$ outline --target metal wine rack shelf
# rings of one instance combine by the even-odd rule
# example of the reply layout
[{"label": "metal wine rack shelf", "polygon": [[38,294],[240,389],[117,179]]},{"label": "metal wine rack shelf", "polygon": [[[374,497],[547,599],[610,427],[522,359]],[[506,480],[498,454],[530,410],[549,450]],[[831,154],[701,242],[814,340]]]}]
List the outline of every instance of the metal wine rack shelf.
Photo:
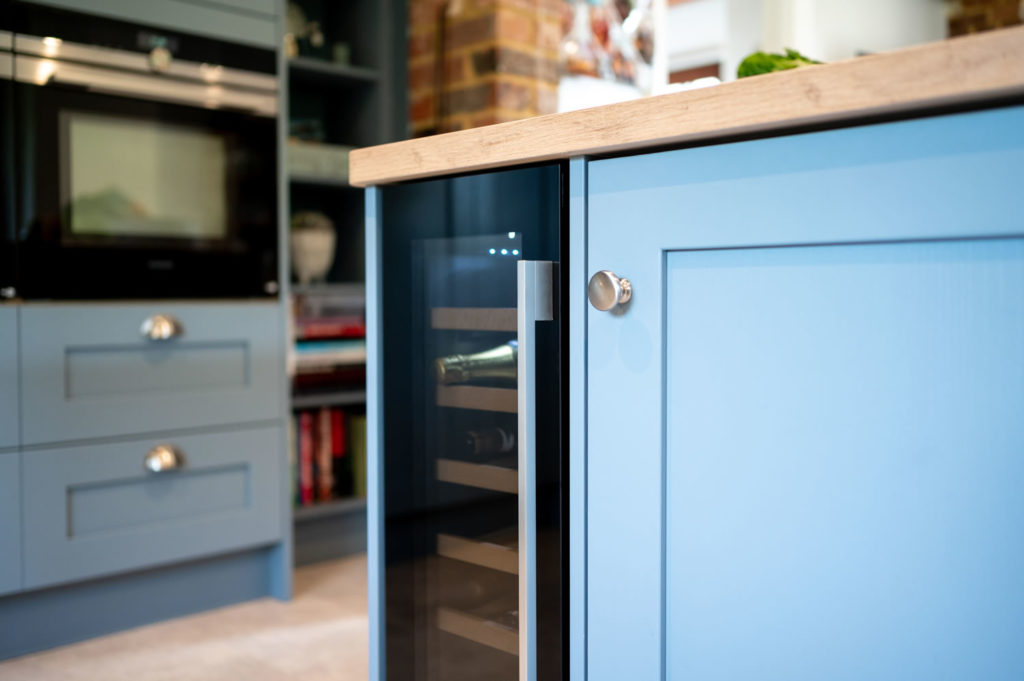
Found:
[{"label": "metal wine rack shelf", "polygon": [[517,413],[517,397],[515,388],[506,388],[484,387],[469,385],[437,385],[436,402],[438,406],[484,411],[488,411],[508,413]]},{"label": "metal wine rack shelf", "polygon": [[492,533],[476,539],[471,539],[443,533],[437,536],[437,552],[440,556],[512,574],[518,574],[518,558],[515,529],[509,529],[504,531]]},{"label": "metal wine rack shelf", "polygon": [[504,625],[490,618],[441,606],[438,610],[438,627],[444,631],[492,648],[514,655],[518,655],[518,632],[514,629]]},{"label": "metal wine rack shelf", "polygon": [[435,329],[489,331],[516,332],[517,328],[516,308],[432,308],[431,313],[431,327]]},{"label": "metal wine rack shelf", "polygon": [[518,474],[516,469],[500,465],[475,463],[443,458],[439,458],[437,462],[436,474],[438,480],[445,482],[512,494],[516,494],[518,490]]}]

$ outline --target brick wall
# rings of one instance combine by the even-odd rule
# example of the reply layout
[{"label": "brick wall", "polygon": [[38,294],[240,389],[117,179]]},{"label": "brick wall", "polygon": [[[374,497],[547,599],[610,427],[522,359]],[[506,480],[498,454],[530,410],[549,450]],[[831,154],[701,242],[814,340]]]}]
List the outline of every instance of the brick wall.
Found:
[{"label": "brick wall", "polygon": [[1024,13],[1024,3],[1020,0],[956,0],[951,11],[949,21],[949,33],[950,37],[1005,27],[1022,23],[1022,13]]},{"label": "brick wall", "polygon": [[417,136],[481,126],[554,112],[557,106],[558,58],[564,0],[411,0],[408,43],[409,115],[411,133]]}]

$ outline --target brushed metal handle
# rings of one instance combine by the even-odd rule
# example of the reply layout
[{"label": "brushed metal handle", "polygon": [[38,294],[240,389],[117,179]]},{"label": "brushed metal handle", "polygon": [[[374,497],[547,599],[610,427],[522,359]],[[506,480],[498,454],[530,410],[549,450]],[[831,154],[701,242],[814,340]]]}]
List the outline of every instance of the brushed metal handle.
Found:
[{"label": "brushed metal handle", "polygon": [[167,444],[161,444],[152,448],[146,455],[144,459],[144,468],[153,473],[163,473],[184,468],[186,462],[184,454],[178,448],[173,445]]},{"label": "brushed metal handle", "polygon": [[536,497],[537,417],[535,396],[538,388],[536,374],[537,322],[551,321],[555,318],[553,262],[547,261],[530,261],[520,260],[517,264],[517,342],[518,481],[518,516],[519,640],[519,681],[537,681],[537,501]]},{"label": "brushed metal handle", "polygon": [[184,334],[184,328],[180,321],[174,317],[169,315],[155,314],[144,321],[140,328],[140,334],[145,338],[152,341],[164,341],[179,337]]},{"label": "brushed metal handle", "polygon": [[625,304],[631,299],[632,293],[631,282],[627,279],[619,277],[609,270],[603,270],[594,274],[589,281],[588,290],[588,299],[595,308],[602,311],[609,311],[617,305]]}]

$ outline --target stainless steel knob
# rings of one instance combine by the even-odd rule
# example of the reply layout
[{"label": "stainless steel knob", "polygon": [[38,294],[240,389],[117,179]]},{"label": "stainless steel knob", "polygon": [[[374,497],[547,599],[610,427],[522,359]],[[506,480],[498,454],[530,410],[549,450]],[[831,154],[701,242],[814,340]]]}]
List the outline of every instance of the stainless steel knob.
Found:
[{"label": "stainless steel knob", "polygon": [[154,447],[147,453],[144,459],[144,465],[145,469],[153,473],[162,473],[180,469],[184,467],[186,462],[184,455],[179,449],[172,445],[168,444],[162,444]]},{"label": "stainless steel knob", "polygon": [[591,277],[588,287],[588,299],[595,308],[602,311],[609,311],[617,305],[626,303],[631,299],[632,291],[631,282],[627,279],[618,277],[612,272],[608,270],[603,270],[596,273]]},{"label": "stainless steel knob", "polygon": [[165,341],[180,336],[184,333],[184,329],[180,321],[171,316],[167,315],[156,314],[144,321],[141,326],[140,331],[141,335],[148,340],[157,341]]}]

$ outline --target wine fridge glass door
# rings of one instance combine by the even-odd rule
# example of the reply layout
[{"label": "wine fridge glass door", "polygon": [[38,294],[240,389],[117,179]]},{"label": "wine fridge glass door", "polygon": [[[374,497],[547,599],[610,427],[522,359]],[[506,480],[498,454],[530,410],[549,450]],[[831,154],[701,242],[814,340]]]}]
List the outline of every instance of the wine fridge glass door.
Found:
[{"label": "wine fridge glass door", "polygon": [[530,664],[539,679],[561,679],[562,541],[561,337],[558,323],[536,324],[530,351],[535,363],[536,485],[524,491],[518,464],[521,432],[519,392],[523,362],[517,325],[517,265],[524,260],[558,261],[563,173],[558,165],[393,186],[381,189],[381,314],[383,422],[384,612],[383,679],[407,681],[516,680],[525,666],[520,654],[524,621],[520,605],[521,563],[520,502],[528,497],[536,508],[533,580],[539,607],[530,619],[542,624]]}]

